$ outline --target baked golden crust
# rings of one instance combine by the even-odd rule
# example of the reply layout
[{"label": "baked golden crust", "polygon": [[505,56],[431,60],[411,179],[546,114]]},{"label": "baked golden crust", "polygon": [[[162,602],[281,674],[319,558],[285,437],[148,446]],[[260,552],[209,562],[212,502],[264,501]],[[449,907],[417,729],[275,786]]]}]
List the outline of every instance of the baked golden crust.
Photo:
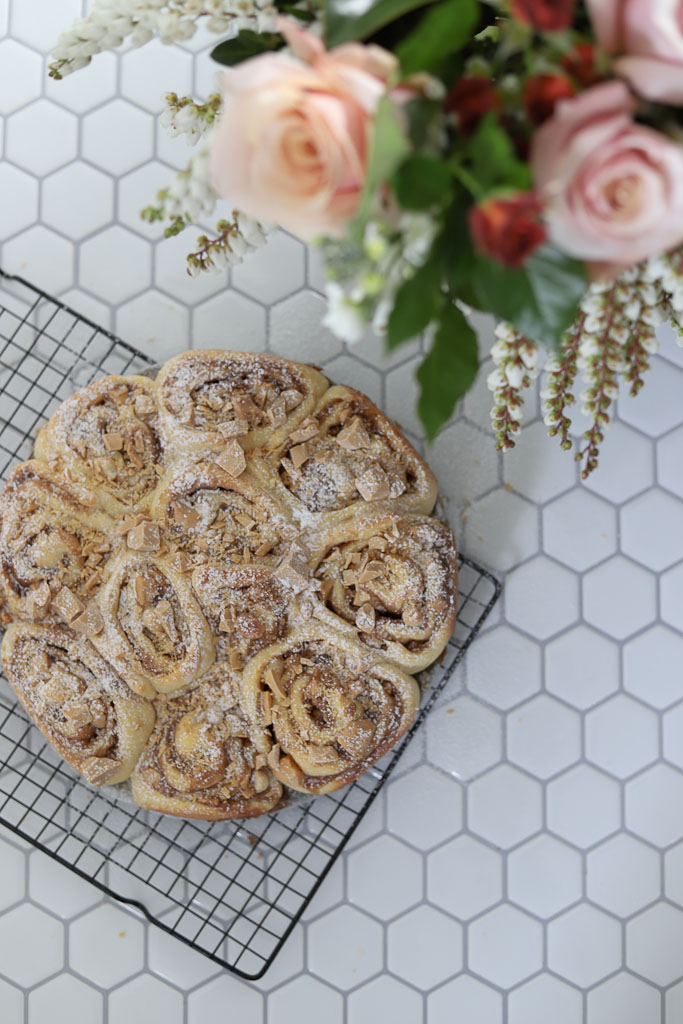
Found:
[{"label": "baked golden crust", "polygon": [[4,671],[24,709],[61,756],[95,785],[118,783],[128,778],[152,731],[155,719],[154,706],[132,692],[87,641],[64,626],[14,623],[7,628],[2,645],[2,662]]},{"label": "baked golden crust", "polygon": [[281,799],[282,788],[269,769],[266,756],[259,753],[251,739],[249,724],[241,708],[239,676],[225,662],[216,664],[210,673],[196,686],[178,696],[162,698],[157,702],[155,728],[131,778],[132,796],[141,807],[181,817],[208,820],[221,820],[255,816],[273,809]]},{"label": "baked golden crust", "polygon": [[207,821],[260,814],[276,808],[284,787],[310,794],[330,792],[355,780],[408,730],[419,704],[419,688],[412,676],[440,656],[455,624],[457,561],[453,535],[431,515],[437,484],[425,461],[367,397],[345,386],[330,386],[319,370],[273,357],[225,351],[191,351],[168,361],[154,382],[143,377],[108,377],[89,385],[64,403],[38,435],[34,459],[14,469],[0,498],[0,618],[15,621],[3,639],[3,664],[21,703],[57,750],[90,781],[99,784],[131,778],[133,796],[145,809]]}]

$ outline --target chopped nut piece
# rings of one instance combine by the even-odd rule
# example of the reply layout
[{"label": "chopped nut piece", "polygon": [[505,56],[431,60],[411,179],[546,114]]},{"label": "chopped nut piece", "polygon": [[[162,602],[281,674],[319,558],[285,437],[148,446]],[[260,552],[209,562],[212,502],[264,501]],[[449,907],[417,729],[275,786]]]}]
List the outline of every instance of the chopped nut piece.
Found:
[{"label": "chopped nut piece", "polygon": [[329,579],[323,581],[320,594],[321,600],[325,604],[326,604],[330,596],[333,589],[333,581]]},{"label": "chopped nut piece", "polygon": [[107,720],[106,715],[106,707],[103,700],[99,698],[97,698],[90,702],[90,710],[93,724],[96,729],[103,729],[106,725]]},{"label": "chopped nut piece", "polygon": [[92,592],[99,584],[102,578],[102,571],[98,569],[92,574],[83,587],[83,591],[88,594]]},{"label": "chopped nut piece", "polygon": [[265,767],[267,763],[267,759],[265,755],[261,753],[257,753],[254,758],[254,765],[255,769],[257,769]]},{"label": "chopped nut piece", "polygon": [[85,442],[82,438],[76,438],[73,442],[73,446],[81,458],[87,458],[87,448]]},{"label": "chopped nut piece", "polygon": [[360,607],[356,616],[356,624],[362,632],[371,633],[375,627],[375,609],[371,604],[365,603]]},{"label": "chopped nut piece", "polygon": [[123,447],[123,436],[119,433],[111,433],[109,434],[103,434],[103,441],[105,448],[109,451],[120,451]]},{"label": "chopped nut piece", "polygon": [[268,668],[265,674],[265,680],[266,684],[275,695],[278,701],[285,706],[290,705],[290,700],[280,686],[279,681],[272,668]]},{"label": "chopped nut piece", "polygon": [[296,593],[300,592],[308,585],[310,572],[308,562],[311,554],[302,542],[296,542],[291,545],[289,550],[274,573],[282,582]]},{"label": "chopped nut piece", "polygon": [[233,397],[233,406],[238,416],[242,419],[248,421],[256,416],[259,411],[257,407],[249,395],[237,395]]},{"label": "chopped nut piece", "polygon": [[272,724],[272,712],[273,698],[272,691],[262,691],[262,708],[263,724],[267,726]]},{"label": "chopped nut piece", "polygon": [[334,457],[334,452],[330,448],[317,451],[313,457],[317,462],[324,463],[328,461]]},{"label": "chopped nut piece", "polygon": [[135,397],[134,404],[134,409],[137,416],[141,418],[145,418],[153,414],[156,410],[156,406],[153,400],[148,395],[141,393]]},{"label": "chopped nut piece", "polygon": [[129,392],[128,386],[125,384],[119,384],[112,387],[109,392],[112,398],[117,405],[122,404],[127,399]]},{"label": "chopped nut piece", "polygon": [[354,586],[357,581],[357,575],[355,571],[349,569],[342,572],[342,579],[344,586]]},{"label": "chopped nut piece", "polygon": [[143,574],[139,574],[135,579],[135,588],[136,600],[139,605],[144,607],[150,604],[158,592],[157,589],[148,577]]},{"label": "chopped nut piece", "polygon": [[346,422],[353,412],[353,408],[350,404],[346,404],[342,410],[339,417],[342,424],[346,423]]},{"label": "chopped nut piece", "polygon": [[371,443],[370,436],[364,427],[360,418],[356,417],[349,421],[336,437],[336,443],[345,450],[352,451],[369,447]]},{"label": "chopped nut piece", "polygon": [[269,783],[269,778],[267,772],[262,769],[258,769],[253,772],[252,781],[253,786],[256,793],[261,793],[268,789]]},{"label": "chopped nut piece", "polygon": [[116,533],[122,536],[127,534],[137,525],[135,517],[127,516],[118,523],[116,527]]},{"label": "chopped nut piece", "polygon": [[268,418],[273,426],[277,427],[281,426],[285,423],[287,412],[285,402],[282,396],[273,403],[273,404],[267,411]]},{"label": "chopped nut piece", "polygon": [[246,469],[246,460],[244,452],[239,442],[235,439],[231,439],[226,442],[224,450],[215,460],[216,464],[234,477],[239,477]]},{"label": "chopped nut piece", "polygon": [[220,424],[218,429],[222,436],[227,439],[242,436],[249,433],[249,425],[246,419],[238,417],[233,420]]},{"label": "chopped nut piece", "polygon": [[289,388],[282,392],[281,398],[285,404],[286,411],[290,412],[299,406],[303,400],[303,396],[300,391],[294,388]]},{"label": "chopped nut piece", "polygon": [[256,524],[254,519],[247,515],[243,513],[237,513],[234,517],[236,521],[247,528],[248,531],[255,527]]},{"label": "chopped nut piece", "polygon": [[275,744],[271,749],[267,756],[267,760],[269,765],[273,771],[277,771],[279,766],[280,754],[281,749],[279,744]]},{"label": "chopped nut piece", "polygon": [[380,465],[375,464],[366,470],[356,481],[356,487],[362,496],[367,501],[372,501],[381,500],[389,497],[390,489],[389,478]]},{"label": "chopped nut piece", "polygon": [[172,505],[173,516],[176,523],[187,529],[191,529],[197,525],[199,521],[199,515],[196,510],[189,507],[179,501],[174,501]]},{"label": "chopped nut piece", "polygon": [[82,613],[77,616],[71,623],[73,629],[87,637],[97,636],[104,628],[104,620],[100,610],[96,603],[91,602]]},{"label": "chopped nut piece", "polygon": [[382,570],[371,570],[366,568],[360,575],[358,581],[361,585],[369,583],[376,579],[382,575]]},{"label": "chopped nut piece", "polygon": [[158,550],[160,546],[160,538],[159,527],[155,524],[144,520],[128,532],[127,543],[129,549],[136,551],[150,552]]},{"label": "chopped nut piece", "polygon": [[178,642],[178,634],[172,605],[168,599],[162,599],[155,605],[146,606],[142,615],[142,619],[143,625],[149,629],[153,629],[165,633],[169,640],[173,643]]},{"label": "chopped nut piece", "polygon": [[275,542],[265,542],[256,549],[254,553],[256,557],[262,557],[268,554],[272,551],[275,546]]},{"label": "chopped nut piece", "polygon": [[61,617],[68,623],[70,623],[85,610],[85,606],[76,595],[71,592],[67,587],[62,587],[54,599],[54,605]]},{"label": "chopped nut piece", "polygon": [[384,552],[387,548],[387,541],[385,537],[379,536],[375,536],[370,539],[368,543],[368,547],[370,550],[377,549]]},{"label": "chopped nut piece", "polygon": [[229,661],[231,669],[235,671],[241,671],[242,667],[242,663],[237,651],[231,649],[229,656]]},{"label": "chopped nut piece", "polygon": [[41,612],[46,610],[51,602],[52,596],[50,588],[47,582],[43,581],[29,593],[29,601],[35,612]]},{"label": "chopped nut piece", "polygon": [[107,783],[121,767],[121,762],[112,758],[92,756],[86,759],[81,765],[81,772],[92,785],[99,786]]},{"label": "chopped nut piece", "polygon": [[306,442],[304,442],[293,447],[288,451],[292,462],[295,469],[299,469],[310,457],[308,446]]},{"label": "chopped nut piece", "polygon": [[189,559],[185,552],[180,551],[173,555],[170,561],[172,566],[179,572],[184,573],[186,572],[192,567]]},{"label": "chopped nut piece", "polygon": [[231,632],[234,625],[232,610],[228,605],[222,609],[219,625],[219,630],[222,632]]},{"label": "chopped nut piece", "polygon": [[320,426],[317,420],[313,417],[307,417],[299,426],[296,430],[291,432],[289,436],[291,441],[295,443],[301,443],[310,440],[319,433]]},{"label": "chopped nut piece", "polygon": [[370,595],[367,591],[357,588],[353,600],[353,605],[357,607],[364,604],[370,600]]}]

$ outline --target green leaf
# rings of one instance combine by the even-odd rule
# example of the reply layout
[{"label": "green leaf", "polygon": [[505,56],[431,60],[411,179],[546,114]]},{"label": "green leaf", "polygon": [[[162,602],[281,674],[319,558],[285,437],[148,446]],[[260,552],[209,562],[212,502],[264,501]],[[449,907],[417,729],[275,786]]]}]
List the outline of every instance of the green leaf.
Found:
[{"label": "green leaf", "polygon": [[489,114],[481,122],[467,146],[466,153],[469,169],[480,187],[485,191],[500,185],[513,189],[527,190],[531,185],[531,174],[528,166],[517,159],[510,136],[500,124],[494,114]]},{"label": "green leaf", "polygon": [[417,371],[417,379],[421,388],[418,404],[418,412],[429,439],[433,440],[441,426],[450,418],[456,403],[470,388],[476,376],[479,362],[476,335],[458,307],[450,302],[444,309],[429,353]]},{"label": "green leaf", "polygon": [[447,57],[458,51],[471,39],[479,19],[479,6],[476,0],[442,0],[436,6],[427,11],[416,28],[398,45],[396,52],[404,75],[409,75],[419,71],[430,71]]},{"label": "green leaf", "polygon": [[397,293],[387,327],[387,348],[391,350],[422,332],[434,318],[444,298],[440,290],[441,278],[441,264],[437,254],[433,253],[424,265],[410,278],[403,284]]},{"label": "green leaf", "polygon": [[276,5],[279,11],[289,15],[307,23],[313,22],[315,20],[316,16],[313,11],[300,7],[295,3],[288,3],[284,2]]},{"label": "green leaf", "polygon": [[441,160],[430,156],[415,155],[403,163],[394,176],[392,183],[397,197],[401,206],[406,209],[421,210],[427,209],[436,204],[442,204],[448,199],[451,188],[452,178],[448,165]]},{"label": "green leaf", "polygon": [[586,275],[584,265],[569,258],[548,244],[538,250],[521,270],[512,270],[492,261],[480,258],[473,272],[472,285],[481,308],[513,323],[524,334],[549,348],[557,348],[563,335],[574,319],[578,305],[586,290]]},{"label": "green leaf", "polygon": [[364,186],[358,210],[350,228],[351,235],[360,241],[366,221],[372,210],[379,185],[388,180],[410,151],[411,147],[404,133],[398,112],[390,98],[385,96],[381,99],[377,109]]},{"label": "green leaf", "polygon": [[325,39],[328,49],[349,41],[366,39],[387,24],[398,19],[405,14],[435,1],[433,0],[364,0],[324,0],[325,23]]},{"label": "green leaf", "polygon": [[280,34],[272,33],[261,34],[250,30],[243,30],[235,37],[220,43],[212,50],[211,57],[220,64],[231,66],[238,64],[247,59],[263,53],[278,50],[284,46],[284,40]]}]

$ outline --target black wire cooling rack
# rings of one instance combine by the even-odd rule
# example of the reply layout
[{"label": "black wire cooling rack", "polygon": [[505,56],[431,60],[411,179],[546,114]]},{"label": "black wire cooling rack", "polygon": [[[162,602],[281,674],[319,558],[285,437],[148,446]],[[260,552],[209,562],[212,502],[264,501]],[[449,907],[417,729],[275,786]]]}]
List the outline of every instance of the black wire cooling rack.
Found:
[{"label": "black wire cooling rack", "polygon": [[[0,823],[118,900],[135,905],[152,922],[242,977],[255,980],[265,973],[336,858],[383,785],[415,730],[419,727],[492,608],[501,590],[497,579],[461,555],[459,608],[455,633],[439,666],[432,672],[426,700],[416,721],[403,743],[352,785],[335,794],[295,802],[277,813],[249,821],[208,824],[164,817],[140,810],[115,790],[93,790],[52,750],[18,705],[6,681],[0,677]],[[74,390],[101,374],[142,372],[151,362],[141,353],[21,279],[0,273],[0,482],[16,462],[30,457],[37,429]]]}]

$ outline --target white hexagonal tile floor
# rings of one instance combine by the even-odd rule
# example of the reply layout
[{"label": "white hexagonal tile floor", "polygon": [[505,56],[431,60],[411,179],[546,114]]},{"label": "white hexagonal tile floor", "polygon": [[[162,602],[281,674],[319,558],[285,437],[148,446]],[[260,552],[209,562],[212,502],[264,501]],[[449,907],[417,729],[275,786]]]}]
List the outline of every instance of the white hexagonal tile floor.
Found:
[{"label": "white hexagonal tile floor", "polygon": [[[529,398],[521,443],[504,460],[492,448],[486,376],[493,325],[476,314],[484,366],[475,387],[428,452],[462,549],[492,568],[504,580],[504,597],[449,687],[309,907],[274,967],[257,984],[238,979],[2,829],[0,841],[0,1019],[3,1024],[116,1024],[161,1019],[167,1024],[224,1024],[227,1016],[253,1024],[369,1024],[386,1019],[402,1024],[678,1024],[683,1020],[683,613],[683,369],[668,336],[637,401],[624,397],[604,445],[600,468],[583,486],[574,463],[546,438],[536,391]],[[195,230],[165,241],[161,227],[140,221],[139,211],[188,159],[183,140],[169,141],[156,122],[164,90],[213,89],[208,53],[216,38],[206,33],[176,47],[158,45],[101,57],[62,83],[46,79],[44,62],[56,35],[86,5],[79,0],[0,0],[0,116],[4,149],[0,166],[2,266],[57,294],[159,360],[188,346],[271,351],[325,365],[333,379],[364,389],[419,440],[413,377],[424,342],[415,340],[388,356],[370,333],[354,348],[342,344],[322,327],[324,279],[318,253],[285,233],[233,271],[190,280],[183,262]]]}]

